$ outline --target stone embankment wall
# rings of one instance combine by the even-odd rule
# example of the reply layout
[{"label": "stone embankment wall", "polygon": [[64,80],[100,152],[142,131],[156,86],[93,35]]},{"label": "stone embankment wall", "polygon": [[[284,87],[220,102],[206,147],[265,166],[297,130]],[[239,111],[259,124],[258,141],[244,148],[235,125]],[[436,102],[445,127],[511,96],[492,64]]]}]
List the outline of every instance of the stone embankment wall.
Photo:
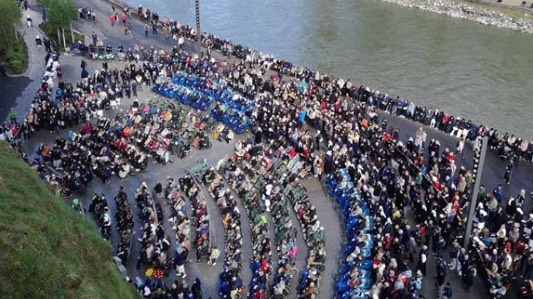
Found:
[{"label": "stone embankment wall", "polygon": [[533,33],[533,19],[531,20],[523,18],[515,18],[494,10],[489,7],[485,8],[468,4],[468,3],[457,2],[450,0],[382,0],[386,2],[400,5],[405,7],[416,8],[426,11],[430,11],[435,13],[447,15],[456,18],[465,19],[477,22],[486,25],[496,26],[501,28],[505,28],[526,33]]}]

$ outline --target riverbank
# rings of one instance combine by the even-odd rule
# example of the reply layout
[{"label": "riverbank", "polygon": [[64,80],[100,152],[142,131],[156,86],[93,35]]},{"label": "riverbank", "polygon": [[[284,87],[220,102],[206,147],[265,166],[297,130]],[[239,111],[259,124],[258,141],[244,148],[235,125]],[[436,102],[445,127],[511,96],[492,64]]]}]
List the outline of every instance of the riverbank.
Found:
[{"label": "riverbank", "polygon": [[488,4],[478,3],[457,2],[450,0],[432,0],[428,1],[422,0],[382,0],[386,2],[410,8],[414,8],[435,13],[447,15],[454,18],[469,20],[485,25],[495,26],[501,28],[509,29],[524,33],[533,34],[533,18],[529,15],[525,14],[523,17],[519,17],[518,6],[516,12],[508,6],[493,6]]}]

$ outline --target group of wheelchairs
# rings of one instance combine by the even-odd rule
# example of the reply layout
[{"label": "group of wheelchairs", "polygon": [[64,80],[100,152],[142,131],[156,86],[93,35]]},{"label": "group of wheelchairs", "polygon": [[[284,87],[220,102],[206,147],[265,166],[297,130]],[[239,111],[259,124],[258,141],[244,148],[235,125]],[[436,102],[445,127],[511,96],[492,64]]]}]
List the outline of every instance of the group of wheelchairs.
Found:
[{"label": "group of wheelchairs", "polygon": [[237,134],[241,134],[250,130],[252,123],[251,119],[243,112],[237,109],[231,108],[223,104],[217,104],[211,111],[211,115],[214,119],[223,124],[231,129]]},{"label": "group of wheelchairs", "polygon": [[206,111],[210,106],[214,100],[212,97],[205,96],[203,93],[198,90],[185,86],[178,84],[170,83],[156,84],[152,89],[153,92],[157,93],[166,97],[178,100],[181,103],[202,111]]},{"label": "group of wheelchairs", "polygon": [[247,114],[254,108],[254,102],[246,98],[240,94],[232,90],[232,88],[223,82],[215,82],[209,79],[202,78],[181,72],[177,72],[172,79],[165,82],[159,82],[153,86],[152,91],[160,95],[177,100],[181,103],[202,111],[207,111],[215,100],[218,104],[211,110],[211,116],[231,129],[237,134],[241,134],[251,127],[252,122]]},{"label": "group of wheelchairs", "polygon": [[[273,188],[270,212],[274,226],[275,244],[279,259],[276,270],[271,265],[271,252],[268,228],[268,211],[262,199],[266,196],[267,187],[273,179],[272,174],[266,171],[267,165],[262,163],[263,155],[250,155],[251,162],[262,167],[259,171],[245,159],[228,159],[223,167],[226,178],[237,191],[238,195],[247,211],[251,223],[254,257],[250,265],[255,275],[249,283],[250,296],[256,296],[261,293],[272,298],[285,298],[289,296],[291,283],[298,273],[296,265],[296,257],[298,250],[296,243],[296,230],[289,215],[286,197],[282,192],[275,192],[282,190],[280,186]],[[270,294],[262,281],[259,273],[260,267],[271,268],[274,275],[274,279]],[[260,264],[261,260],[268,263]],[[271,275],[267,274],[267,281]]]},{"label": "group of wheelchairs", "polygon": [[201,180],[206,186],[211,196],[215,201],[218,208],[223,218],[224,234],[225,238],[223,271],[219,274],[220,279],[219,294],[221,298],[232,298],[241,293],[243,287],[241,275],[242,265],[243,259],[242,254],[243,250],[242,246],[243,238],[240,213],[237,207],[237,202],[232,194],[231,190],[225,183],[222,176],[216,172],[214,168],[210,167],[204,174],[200,176]]},{"label": "group of wheelchairs", "polygon": [[183,72],[178,72],[171,81],[175,84],[190,88],[198,91],[205,96],[217,101],[218,102],[227,105],[228,107],[236,109],[240,111],[247,112],[254,108],[254,102],[244,96],[240,93],[233,90],[233,88],[223,81],[203,77],[199,77]]},{"label": "group of wheelchairs", "polygon": [[347,169],[339,169],[325,180],[325,188],[340,210],[340,214],[344,221],[345,241],[341,255],[340,265],[339,269],[341,269],[335,284],[335,290],[337,298],[368,298],[368,294],[373,285],[373,281],[371,273],[372,267],[372,250],[374,246],[374,237],[371,232],[374,220],[368,207],[364,200],[361,199],[360,192],[355,186],[349,174]]},{"label": "group of wheelchairs", "polygon": [[212,145],[206,133],[214,129],[215,121],[211,118],[192,111],[188,111],[180,105],[176,105],[162,101],[152,100],[145,104],[141,104],[138,109],[141,119],[140,124],[143,130],[149,132],[153,137],[149,141],[156,145],[155,151],[152,151],[154,156],[164,158],[165,154],[161,155],[161,152],[168,152],[182,159],[191,155],[191,148],[196,148],[201,150],[211,148]]}]

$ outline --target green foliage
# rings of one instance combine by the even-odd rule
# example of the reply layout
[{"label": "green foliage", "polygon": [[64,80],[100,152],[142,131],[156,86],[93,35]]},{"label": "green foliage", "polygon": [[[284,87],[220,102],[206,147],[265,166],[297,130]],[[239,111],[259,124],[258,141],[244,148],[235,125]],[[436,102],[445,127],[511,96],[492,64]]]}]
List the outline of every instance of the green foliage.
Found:
[{"label": "green foliage", "polygon": [[[61,43],[59,38],[57,35],[57,30],[55,29],[49,24],[45,22],[46,23],[43,23],[39,24],[39,28],[44,32],[49,40],[55,41],[59,44],[62,44],[62,36],[61,39]],[[71,43],[73,44],[80,40],[84,42],[86,36],[81,33],[74,31],[74,41],[70,40],[72,39],[71,37],[70,28],[66,28],[65,31],[65,35],[67,40],[67,44]],[[62,34],[62,31],[59,33]]]},{"label": "green foliage", "polygon": [[55,31],[62,28],[68,28],[71,22],[77,19],[77,12],[76,8],[70,0],[40,0],[39,2],[43,4],[46,8],[47,12],[47,22],[51,28],[50,29],[51,31]]},{"label": "green foliage", "polygon": [[13,47],[15,40],[15,25],[19,23],[21,18],[21,10],[13,0],[0,0],[0,52],[4,53]]},{"label": "green foliage", "polygon": [[35,172],[12,151],[5,142],[0,142],[0,232],[0,293],[3,298],[139,298],[132,287],[122,280],[111,258],[111,246],[101,238],[94,225],[79,214],[68,208],[61,198],[52,194]]},{"label": "green foliage", "polygon": [[6,58],[11,69],[15,74],[21,73],[25,70],[26,62],[26,57],[27,55],[25,45],[21,43],[19,43],[12,48],[14,49],[11,49],[7,50]]}]

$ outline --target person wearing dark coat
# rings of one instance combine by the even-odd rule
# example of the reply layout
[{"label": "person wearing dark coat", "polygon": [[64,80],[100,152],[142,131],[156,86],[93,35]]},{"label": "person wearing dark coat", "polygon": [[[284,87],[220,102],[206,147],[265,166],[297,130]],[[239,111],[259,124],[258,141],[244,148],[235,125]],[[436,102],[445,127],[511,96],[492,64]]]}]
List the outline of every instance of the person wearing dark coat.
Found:
[{"label": "person wearing dark coat", "polygon": [[180,276],[185,279],[186,275],[184,268],[184,264],[187,260],[188,256],[188,249],[185,247],[180,247],[176,252],[175,258],[176,270],[177,271],[176,276]]},{"label": "person wearing dark coat", "polygon": [[199,278],[196,278],[191,288],[191,292],[193,296],[194,299],[202,299],[202,295],[201,282]]},{"label": "person wearing dark coat", "polygon": [[262,131],[260,127],[258,127],[254,134],[254,140],[255,144],[260,144],[262,141]]},{"label": "person wearing dark coat", "polygon": [[464,260],[461,266],[462,281],[464,289],[468,293],[473,284],[473,279],[475,271],[474,267],[470,264],[470,262],[467,257],[466,255]]},{"label": "person wearing dark coat", "polygon": [[333,172],[335,168],[333,158],[330,151],[328,151],[325,157],[324,172],[325,174],[329,174]]}]

